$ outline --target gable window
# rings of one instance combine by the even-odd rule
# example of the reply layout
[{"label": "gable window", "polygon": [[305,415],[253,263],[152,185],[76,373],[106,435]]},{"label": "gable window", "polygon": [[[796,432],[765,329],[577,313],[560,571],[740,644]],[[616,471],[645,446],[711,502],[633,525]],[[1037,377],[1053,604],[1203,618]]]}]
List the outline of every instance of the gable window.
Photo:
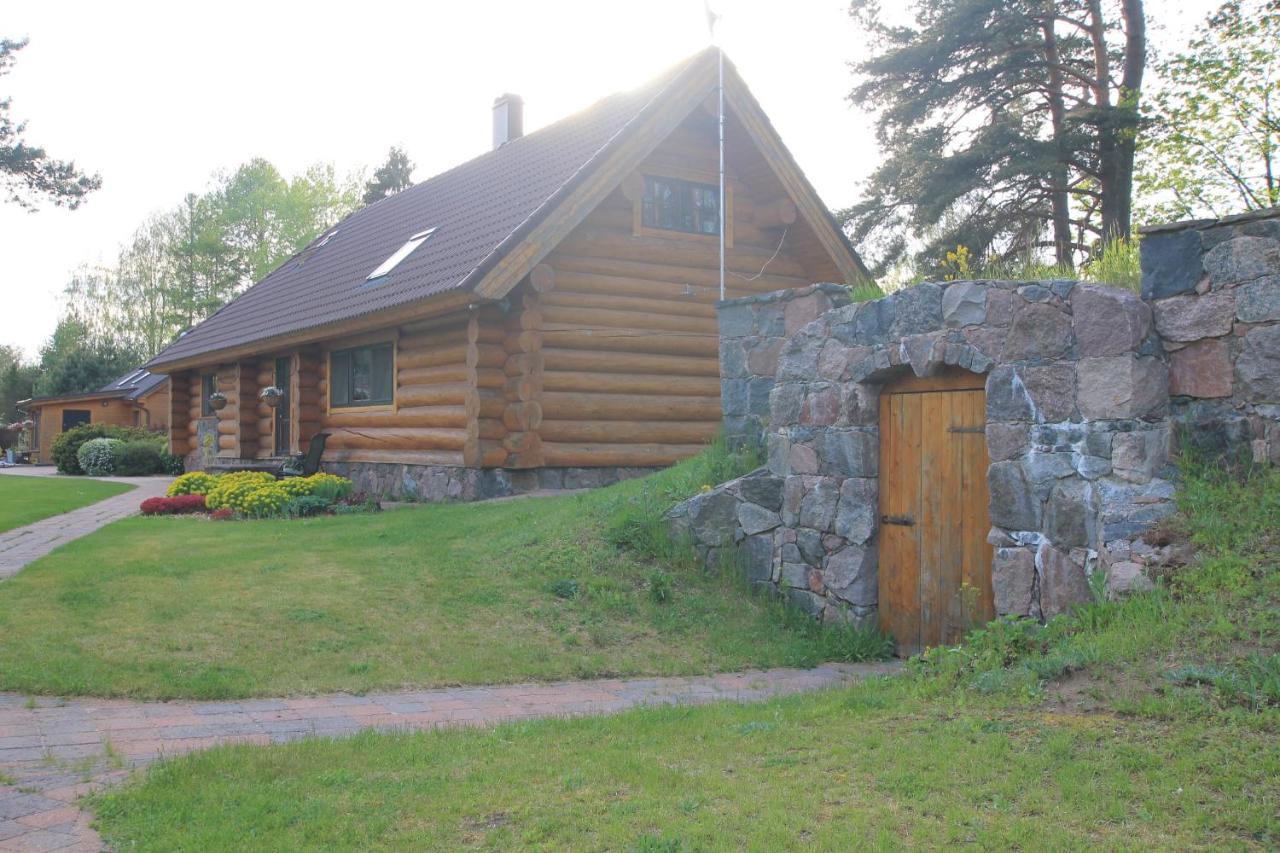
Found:
[{"label": "gable window", "polygon": [[201,396],[200,407],[201,417],[212,417],[216,415],[216,411],[213,408],[209,398],[217,391],[217,379],[216,374],[204,374],[201,378]]},{"label": "gable window", "polygon": [[393,399],[394,373],[393,344],[386,343],[331,352],[330,358],[330,407],[348,407],[392,404]]},{"label": "gable window", "polygon": [[367,276],[367,281],[373,281],[389,274],[399,264],[427,240],[431,236],[435,229],[431,228],[412,235],[408,241]]},{"label": "gable window", "polygon": [[649,228],[713,236],[719,234],[719,188],[715,185],[661,176],[645,176],[642,204],[642,224]]}]

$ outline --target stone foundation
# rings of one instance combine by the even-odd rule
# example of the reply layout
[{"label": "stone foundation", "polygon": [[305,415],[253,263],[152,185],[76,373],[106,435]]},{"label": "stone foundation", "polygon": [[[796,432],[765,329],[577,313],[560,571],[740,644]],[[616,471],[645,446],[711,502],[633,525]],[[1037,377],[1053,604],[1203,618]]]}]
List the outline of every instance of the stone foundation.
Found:
[{"label": "stone foundation", "polygon": [[522,494],[540,490],[567,490],[607,486],[625,480],[648,475],[660,469],[608,467],[597,468],[487,469],[388,463],[324,462],[321,467],[325,472],[347,477],[353,481],[356,489],[385,500],[434,502],[453,501],[473,501]]}]

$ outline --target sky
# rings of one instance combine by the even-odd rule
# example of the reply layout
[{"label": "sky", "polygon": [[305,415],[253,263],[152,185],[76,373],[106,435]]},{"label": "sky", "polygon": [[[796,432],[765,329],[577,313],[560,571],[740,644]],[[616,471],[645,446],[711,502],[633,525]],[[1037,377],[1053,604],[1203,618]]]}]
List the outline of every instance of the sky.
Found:
[{"label": "sky", "polygon": [[[10,5],[0,19],[0,37],[31,39],[8,76],[0,79],[0,97],[12,97],[11,116],[28,121],[27,140],[102,176],[104,185],[75,212],[44,206],[36,213],[0,203],[0,344],[16,344],[33,357],[56,324],[68,273],[83,263],[107,262],[149,214],[175,206],[187,192],[205,190],[213,173],[262,156],[290,176],[317,162],[333,162],[340,174],[376,168],[393,144],[407,149],[419,181],[486,151],[491,144],[491,105],[495,95],[511,91],[524,97],[526,133],[570,114],[613,92],[636,86],[709,43],[702,0],[650,0],[622,3],[593,0],[489,0],[481,2],[225,2],[205,4],[65,1]],[[718,0],[718,39],[829,208],[845,207],[858,198],[858,184],[878,163],[872,117],[845,100],[853,82],[848,63],[862,57],[864,38],[848,16],[846,0]],[[1202,18],[1212,0],[1148,0],[1149,11],[1178,27]]]}]

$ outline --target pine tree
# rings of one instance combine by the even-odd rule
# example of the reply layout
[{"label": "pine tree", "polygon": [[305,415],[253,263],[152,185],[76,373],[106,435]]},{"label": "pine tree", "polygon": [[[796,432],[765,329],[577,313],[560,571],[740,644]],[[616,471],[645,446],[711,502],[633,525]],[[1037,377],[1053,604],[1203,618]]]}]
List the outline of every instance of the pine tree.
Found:
[{"label": "pine tree", "polygon": [[411,175],[415,167],[404,150],[394,146],[390,150],[386,162],[376,170],[372,179],[366,184],[362,202],[367,205],[397,193],[413,185]]},{"label": "pine tree", "polygon": [[[0,98],[0,188],[7,196],[7,200],[29,209],[37,207],[37,199],[43,197],[56,205],[74,209],[84,201],[86,195],[102,186],[99,175],[84,175],[73,162],[54,159],[41,147],[27,144],[23,138],[25,122],[17,122],[9,116],[10,98]],[[9,72],[15,60],[15,54],[27,44],[26,40],[16,41],[0,39],[0,78]]]},{"label": "pine tree", "polygon": [[856,105],[877,110],[877,137],[887,157],[868,180],[864,199],[843,214],[851,235],[883,270],[914,252],[920,263],[936,262],[946,250],[962,244],[978,256],[1031,260],[1048,253],[1056,263],[1069,266],[1112,238],[1129,236],[1134,153],[1141,122],[1138,110],[1146,55],[1143,0],[915,0],[913,25],[891,24],[876,0],[852,0],[851,13],[872,35],[876,53],[854,66],[861,79],[849,98]]}]

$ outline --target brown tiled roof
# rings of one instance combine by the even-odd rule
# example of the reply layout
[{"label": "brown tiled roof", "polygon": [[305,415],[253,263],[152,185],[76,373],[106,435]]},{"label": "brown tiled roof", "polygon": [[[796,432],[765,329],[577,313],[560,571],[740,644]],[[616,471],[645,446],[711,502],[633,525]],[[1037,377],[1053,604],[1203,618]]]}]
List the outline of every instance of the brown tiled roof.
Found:
[{"label": "brown tiled roof", "polygon": [[165,375],[152,373],[143,368],[138,368],[92,391],[43,397],[36,397],[25,400],[18,401],[18,405],[42,405],[55,402],[84,399],[99,399],[122,398],[133,402],[155,390],[169,378]]},{"label": "brown tiled roof", "polygon": [[[160,353],[150,364],[163,364],[245,345],[346,320],[472,285],[566,192],[597,165],[655,101],[700,62],[712,61],[714,54],[705,50],[637,90],[613,95],[580,112],[353,213],[248,290]],[[369,283],[365,278],[413,235],[430,228],[437,231],[387,276]]]}]

